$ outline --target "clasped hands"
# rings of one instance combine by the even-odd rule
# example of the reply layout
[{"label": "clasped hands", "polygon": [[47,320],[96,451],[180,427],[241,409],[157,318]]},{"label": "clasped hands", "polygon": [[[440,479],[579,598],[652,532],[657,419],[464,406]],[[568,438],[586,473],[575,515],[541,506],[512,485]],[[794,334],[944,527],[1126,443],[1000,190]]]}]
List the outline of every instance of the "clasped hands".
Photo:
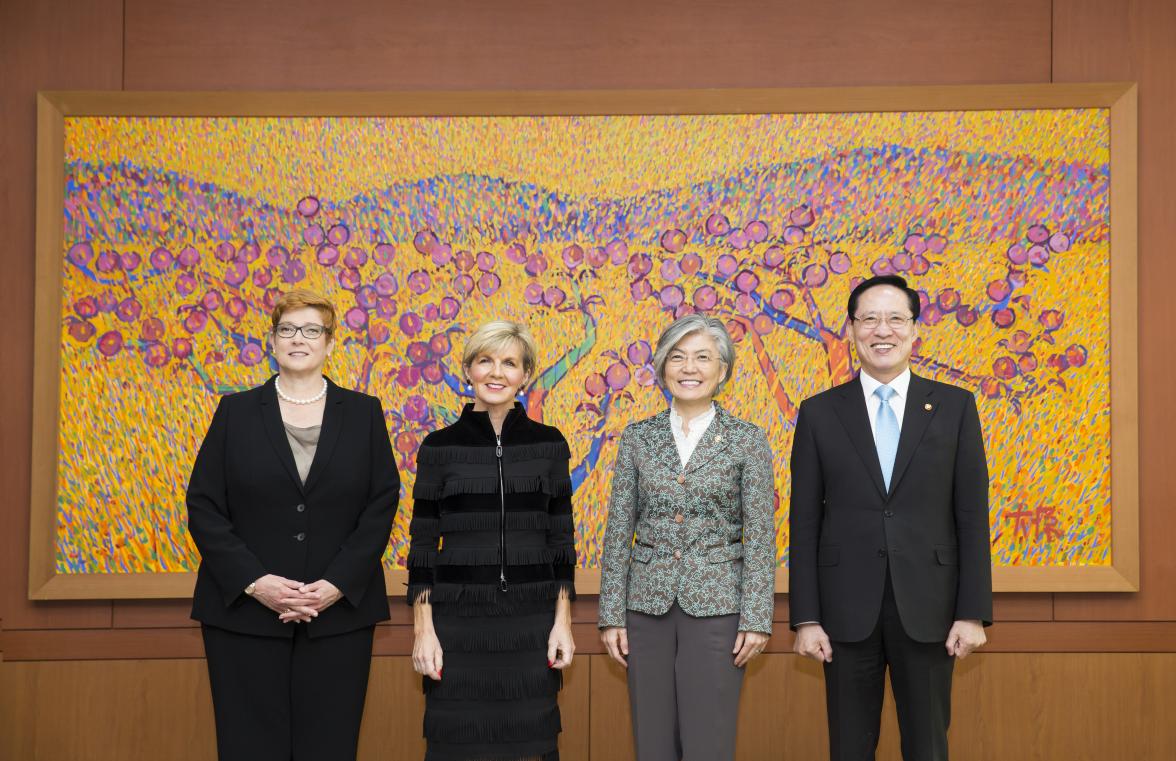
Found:
[{"label": "clasped hands", "polygon": [[256,581],[253,598],[277,614],[280,621],[284,623],[299,622],[309,622],[341,598],[342,592],[331,582],[321,579],[310,583],[306,583],[271,574],[267,574]]},{"label": "clasped hands", "polygon": [[[956,620],[953,624],[944,645],[949,655],[961,660],[986,643],[986,637],[982,623],[977,620]],[[832,662],[833,652],[830,641],[822,626],[818,623],[808,623],[798,626],[793,649],[796,654],[824,662]]]}]

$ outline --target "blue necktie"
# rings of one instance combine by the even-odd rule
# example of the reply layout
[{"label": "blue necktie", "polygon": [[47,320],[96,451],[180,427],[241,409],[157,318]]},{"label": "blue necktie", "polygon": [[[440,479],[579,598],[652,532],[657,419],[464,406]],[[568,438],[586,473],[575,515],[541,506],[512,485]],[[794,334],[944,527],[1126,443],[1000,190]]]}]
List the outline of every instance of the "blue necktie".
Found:
[{"label": "blue necktie", "polygon": [[874,435],[876,447],[886,488],[888,492],[897,452],[900,431],[898,421],[894,411],[889,403],[889,399],[897,393],[894,389],[886,385],[882,385],[873,392],[880,399],[876,417]]}]

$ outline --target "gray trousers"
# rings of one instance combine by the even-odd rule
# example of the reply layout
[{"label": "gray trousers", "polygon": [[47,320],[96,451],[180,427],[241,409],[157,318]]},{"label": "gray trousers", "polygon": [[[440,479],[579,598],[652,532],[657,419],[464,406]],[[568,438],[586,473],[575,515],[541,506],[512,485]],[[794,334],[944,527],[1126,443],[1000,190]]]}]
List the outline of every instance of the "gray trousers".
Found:
[{"label": "gray trousers", "polygon": [[627,633],[629,650],[627,674],[637,761],[730,761],[734,759],[739,699],[745,670],[735,667],[733,649],[737,635],[739,616],[693,617],[683,612],[675,602],[667,613],[656,616],[627,611]]}]

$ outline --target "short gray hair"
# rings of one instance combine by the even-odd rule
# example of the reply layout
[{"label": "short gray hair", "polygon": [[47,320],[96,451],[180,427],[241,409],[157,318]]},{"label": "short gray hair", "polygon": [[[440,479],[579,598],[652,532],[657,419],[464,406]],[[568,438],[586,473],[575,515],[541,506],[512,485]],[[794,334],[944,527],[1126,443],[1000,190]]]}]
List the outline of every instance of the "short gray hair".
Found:
[{"label": "short gray hair", "polygon": [[665,366],[670,353],[686,337],[695,333],[704,332],[714,340],[721,360],[726,365],[726,371],[716,387],[716,393],[720,392],[732,375],[736,360],[734,344],[724,323],[719,319],[698,314],[690,314],[677,319],[664,330],[658,339],[653,359],[653,367],[659,384],[665,388]]}]

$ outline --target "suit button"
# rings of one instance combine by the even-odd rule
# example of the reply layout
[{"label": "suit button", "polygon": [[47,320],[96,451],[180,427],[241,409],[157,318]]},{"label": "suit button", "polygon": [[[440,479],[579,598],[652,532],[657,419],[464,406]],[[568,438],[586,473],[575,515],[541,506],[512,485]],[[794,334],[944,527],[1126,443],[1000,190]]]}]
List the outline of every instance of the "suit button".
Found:
[{"label": "suit button", "polygon": [[306,533],[304,532],[300,532],[294,536],[295,539],[300,542],[304,541],[306,537]]},{"label": "suit button", "polygon": [[298,504],[295,508],[297,512],[304,512],[306,508],[305,504]]},{"label": "suit button", "polygon": [[677,483],[681,485],[684,484],[686,479],[684,474],[680,474],[677,478]]},{"label": "suit button", "polygon": [[683,514],[679,513],[675,515],[674,519],[675,523],[679,524],[683,523],[684,519],[684,518]]},{"label": "suit button", "polygon": [[889,518],[893,517],[894,515],[893,511],[889,510],[887,510],[883,512],[884,516],[884,517]]},{"label": "suit button", "polygon": [[676,560],[680,560],[681,558],[681,551],[679,550],[675,550],[674,555],[674,556]]},{"label": "suit button", "polygon": [[887,557],[887,553],[886,549],[882,548],[877,551],[877,553],[878,557],[883,558]]}]

